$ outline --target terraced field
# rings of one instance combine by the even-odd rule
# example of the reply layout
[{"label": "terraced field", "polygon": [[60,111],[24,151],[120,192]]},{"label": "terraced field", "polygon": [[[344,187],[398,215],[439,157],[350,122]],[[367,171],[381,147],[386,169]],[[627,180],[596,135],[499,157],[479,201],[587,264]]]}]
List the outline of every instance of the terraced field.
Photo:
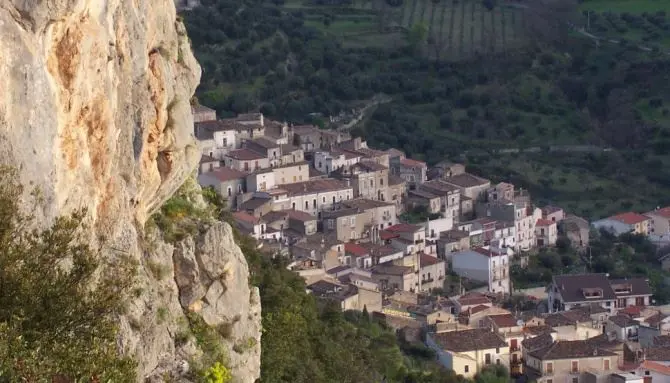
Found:
[{"label": "terraced field", "polygon": [[[336,37],[346,45],[354,47],[375,46],[391,47],[403,45],[405,37],[404,31],[419,23],[423,24],[427,27],[428,35],[425,52],[435,58],[457,60],[472,57],[477,54],[486,54],[506,52],[522,44],[524,40],[522,28],[524,15],[519,9],[497,6],[491,11],[485,8],[480,0],[404,0],[400,6],[390,6],[386,0],[355,0],[347,7],[309,6],[303,4],[298,0],[290,0],[284,6],[290,9],[300,9],[306,13],[309,25],[316,27]],[[334,16],[328,23],[324,23],[324,14],[330,14]]]},{"label": "terraced field", "polygon": [[418,23],[424,23],[428,29],[428,53],[432,55],[447,59],[456,59],[470,57],[478,53],[500,53],[516,47],[524,41],[522,28],[524,15],[519,9],[504,7],[496,7],[490,11],[483,6],[480,0],[405,0],[400,7],[390,7],[385,0],[359,0],[354,2],[353,6],[357,8],[379,11],[381,20],[380,25],[384,30],[394,30],[399,27],[408,28]]}]

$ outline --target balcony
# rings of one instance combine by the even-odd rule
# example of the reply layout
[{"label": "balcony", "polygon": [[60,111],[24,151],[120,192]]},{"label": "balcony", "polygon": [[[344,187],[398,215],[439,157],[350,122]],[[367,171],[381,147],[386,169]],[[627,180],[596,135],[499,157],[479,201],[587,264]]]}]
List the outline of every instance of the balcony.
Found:
[{"label": "balcony", "polygon": [[430,283],[434,282],[434,278],[430,277],[432,278],[423,279],[422,281],[422,285],[424,283]]},{"label": "balcony", "polygon": [[517,352],[521,351],[521,349],[520,345],[515,345],[517,346],[510,346],[510,352]]}]

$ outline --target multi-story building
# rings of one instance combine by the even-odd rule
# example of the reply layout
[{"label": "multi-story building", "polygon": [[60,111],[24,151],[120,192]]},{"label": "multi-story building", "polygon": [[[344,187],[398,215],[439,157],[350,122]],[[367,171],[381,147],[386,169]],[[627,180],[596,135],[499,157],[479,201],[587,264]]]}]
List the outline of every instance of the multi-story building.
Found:
[{"label": "multi-story building", "polygon": [[444,280],[446,271],[445,262],[437,258],[427,254],[419,254],[419,280],[420,284],[419,291],[430,291],[436,288],[442,288],[444,284]]},{"label": "multi-story building", "polygon": [[563,219],[562,219],[559,225],[559,230],[569,239],[572,246],[576,248],[582,248],[588,246],[591,226],[588,221],[580,217],[573,215],[568,215]]},{"label": "multi-story building", "polygon": [[313,164],[315,168],[319,171],[329,175],[330,173],[339,169],[348,168],[361,161],[361,156],[362,155],[350,152],[338,150],[332,150],[328,151],[318,151],[314,153]]},{"label": "multi-story building", "polygon": [[431,180],[420,185],[419,190],[440,196],[441,204],[440,209],[445,215],[453,218],[457,221],[461,213],[461,196],[459,188],[455,186],[440,180]]},{"label": "multi-story building", "polygon": [[[343,201],[342,203],[343,207],[359,209],[363,214],[364,223],[368,228],[377,227],[379,231],[397,224],[397,217],[396,206],[391,203],[362,198],[361,198]],[[375,232],[371,232],[371,234],[377,234],[376,230]]]},{"label": "multi-story building", "polygon": [[523,329],[523,321],[518,320],[510,313],[505,314],[489,315],[486,319],[488,325],[491,329],[499,334],[509,346],[509,355],[510,373],[513,375],[519,375],[523,373],[522,362],[521,342],[524,340],[525,336]]},{"label": "multi-story building", "polygon": [[410,190],[414,190],[419,185],[427,180],[427,166],[425,162],[407,158],[403,158],[397,157],[397,159],[390,163],[392,172],[394,174],[405,180],[407,186]]},{"label": "multi-story building", "polygon": [[574,275],[560,275],[554,276],[552,282],[547,288],[548,298],[548,307],[550,312],[555,312],[569,310],[575,307],[594,305],[598,305],[613,313],[620,309],[630,306],[649,306],[652,293],[648,280],[641,278],[617,279],[608,279],[608,274],[576,274]]},{"label": "multi-story building", "polygon": [[[322,211],[332,209],[335,204],[352,198],[353,190],[346,182],[334,179],[317,179],[313,180],[283,185],[282,189],[286,191],[286,197],[288,200],[288,208],[307,212],[320,218]],[[282,198],[277,196],[276,204],[283,204]],[[285,209],[283,207],[277,210]]]},{"label": "multi-story building", "polygon": [[382,201],[387,200],[388,192],[388,168],[382,165],[372,161],[362,161],[347,168],[341,168],[332,173],[335,178],[348,180],[353,187],[355,199],[359,197]]},{"label": "multi-story building", "polygon": [[489,292],[505,294],[510,294],[509,265],[509,254],[507,249],[503,249],[487,247],[478,247],[473,249],[456,252],[451,254],[452,266],[452,270],[459,275],[474,280],[485,282],[487,283]]},{"label": "multi-story building", "polygon": [[[424,190],[420,190],[410,190],[407,194],[407,205],[408,209],[420,207],[424,207],[428,213],[433,214],[439,213],[441,210],[441,197],[438,195]],[[453,219],[453,216],[449,216],[449,217]]]},{"label": "multi-story building", "polygon": [[366,237],[366,228],[364,214],[360,209],[354,208],[343,208],[334,210],[322,212],[323,230],[326,233],[334,233],[337,239],[344,242],[359,239]]},{"label": "multi-story building", "polygon": [[464,173],[456,175],[444,179],[444,182],[448,183],[456,187],[460,190],[461,195],[469,198],[475,201],[480,201],[486,199],[486,192],[490,187],[491,184],[489,180],[467,173]]},{"label": "multi-story building", "polygon": [[235,169],[224,167],[217,168],[218,169],[198,175],[198,183],[204,187],[211,187],[226,200],[226,204],[228,208],[237,206],[237,197],[246,191],[246,179],[247,173]]},{"label": "multi-story building", "polygon": [[216,121],[216,111],[212,109],[205,106],[200,105],[196,105],[191,107],[194,121],[194,123],[209,121]]},{"label": "multi-story building", "polygon": [[556,221],[552,221],[547,219],[539,219],[536,221],[535,230],[536,244],[541,247],[546,246],[555,246],[558,236],[557,225]]},{"label": "multi-story building", "polygon": [[395,248],[402,250],[407,254],[423,253],[425,248],[425,230],[423,226],[403,223],[400,223],[387,228],[383,231],[380,234],[381,239],[389,242]]},{"label": "multi-story building", "polygon": [[426,345],[437,353],[438,362],[448,369],[452,370],[457,374],[470,379],[487,366],[498,365],[509,367],[509,346],[499,334],[487,328],[475,329],[437,333],[427,333],[426,338]]},{"label": "multi-story building", "polygon": [[537,221],[541,218],[542,214],[541,209],[529,207],[521,203],[516,203],[504,200],[499,200],[496,202],[479,203],[476,208],[478,216],[489,217],[497,221],[514,223],[516,233],[515,250],[527,251],[536,245],[536,236],[535,229]]},{"label": "multi-story building", "polygon": [[579,340],[575,341],[558,341],[547,347],[527,353],[527,358],[524,366],[529,377],[540,383],[557,383],[561,382],[577,383],[584,382],[609,383],[609,374],[617,370],[619,363],[619,356],[615,353],[598,347],[586,340]]},{"label": "multi-story building", "polygon": [[226,166],[240,171],[248,172],[257,171],[263,169],[269,168],[269,162],[268,158],[261,154],[249,149],[244,148],[242,149],[232,150],[224,155],[224,161]]}]

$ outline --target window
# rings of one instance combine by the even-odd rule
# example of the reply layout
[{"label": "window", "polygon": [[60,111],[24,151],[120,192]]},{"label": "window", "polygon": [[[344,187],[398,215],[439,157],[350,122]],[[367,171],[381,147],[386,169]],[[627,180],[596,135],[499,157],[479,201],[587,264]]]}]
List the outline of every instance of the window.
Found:
[{"label": "window", "polygon": [[355,217],[351,217],[350,220],[350,225],[353,226],[355,225],[356,219]]},{"label": "window", "polygon": [[545,372],[551,374],[549,373],[553,373],[553,364],[552,362],[548,362],[547,364],[546,362]]},{"label": "window", "polygon": [[313,199],[313,208],[316,209],[317,207],[317,200],[315,199]]},{"label": "window", "polygon": [[381,178],[379,182],[380,186],[383,186],[384,184],[383,178],[382,180]]},{"label": "window", "polygon": [[293,202],[292,205],[292,210],[295,210],[296,206],[295,202]]},{"label": "window", "polygon": [[603,369],[607,371],[608,370],[610,370],[610,360],[608,359],[604,359],[603,364]]},{"label": "window", "polygon": [[228,146],[227,142],[227,138],[224,137],[223,140],[223,146],[226,147]]},{"label": "window", "polygon": [[326,199],[325,196],[322,198],[322,202],[325,204],[326,203]]},{"label": "window", "polygon": [[351,235],[350,238],[352,239],[356,239],[356,233],[355,231],[351,231]]},{"label": "window", "polygon": [[491,363],[491,355],[492,354],[489,353],[485,354],[485,363],[486,365],[490,365]]},{"label": "window", "polygon": [[305,209],[308,210],[309,208],[309,202],[307,201],[305,201]]},{"label": "window", "polygon": [[332,198],[332,203],[335,204],[336,202],[336,198],[334,195]]},{"label": "window", "polygon": [[579,383],[579,378],[577,377],[573,377],[572,379],[572,383]]},{"label": "window", "polygon": [[469,366],[467,365],[464,366],[464,371],[465,373],[469,373]]},{"label": "window", "polygon": [[227,195],[230,197],[232,194],[232,189],[233,188],[229,187],[227,189]]},{"label": "window", "polygon": [[501,360],[500,359],[496,359],[496,364],[499,365],[501,364]]},{"label": "window", "polygon": [[579,362],[577,361],[572,361],[571,364],[571,371],[574,373],[579,372]]},{"label": "window", "polygon": [[549,383],[553,383],[553,379],[548,379],[544,382]]}]

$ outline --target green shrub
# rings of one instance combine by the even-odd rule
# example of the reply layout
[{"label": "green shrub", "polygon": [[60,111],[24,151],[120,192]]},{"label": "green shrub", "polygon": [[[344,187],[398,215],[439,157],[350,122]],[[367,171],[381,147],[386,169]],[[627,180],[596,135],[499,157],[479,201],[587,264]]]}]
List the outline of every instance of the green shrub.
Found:
[{"label": "green shrub", "polygon": [[18,205],[23,189],[15,181],[18,175],[14,170],[0,167],[0,306],[0,380],[13,382],[62,381],[79,381],[130,382],[136,380],[135,363],[131,358],[119,356],[117,348],[117,317],[124,312],[127,295],[132,290],[137,264],[124,257],[118,256],[109,261],[87,245],[85,230],[81,224],[86,212],[79,212],[57,219],[52,227],[42,230],[25,230],[36,224],[32,216],[23,214]]},{"label": "green shrub", "polygon": [[217,361],[214,365],[207,370],[204,377],[204,381],[207,383],[226,383],[232,380],[232,376],[230,372],[224,365]]}]

